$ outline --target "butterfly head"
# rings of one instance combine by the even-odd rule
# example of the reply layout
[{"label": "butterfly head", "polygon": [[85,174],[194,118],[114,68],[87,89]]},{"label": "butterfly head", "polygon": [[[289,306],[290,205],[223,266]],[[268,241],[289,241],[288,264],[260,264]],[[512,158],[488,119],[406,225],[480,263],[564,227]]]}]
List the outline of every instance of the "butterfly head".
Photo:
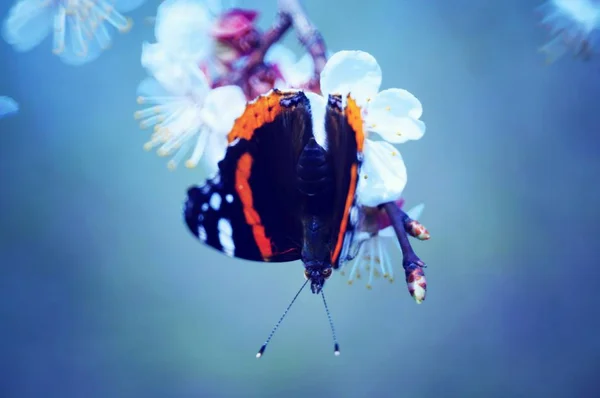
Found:
[{"label": "butterfly head", "polygon": [[332,269],[331,265],[319,262],[309,262],[305,264],[304,277],[311,282],[310,283],[312,293],[317,294],[321,293],[321,291],[324,285],[326,280],[332,275]]}]

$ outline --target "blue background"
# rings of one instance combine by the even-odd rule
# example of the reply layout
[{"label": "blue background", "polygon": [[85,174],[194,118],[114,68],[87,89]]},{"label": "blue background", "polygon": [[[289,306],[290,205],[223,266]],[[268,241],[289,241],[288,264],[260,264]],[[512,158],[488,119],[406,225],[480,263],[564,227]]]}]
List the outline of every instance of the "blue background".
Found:
[{"label": "blue background", "polygon": [[[80,68],[65,65],[52,55],[49,39],[30,53],[16,54],[5,42],[0,43],[0,94],[13,96],[21,105],[20,115],[0,120],[0,394],[1,398],[216,397],[373,397],[600,397],[599,275],[597,251],[600,195],[598,184],[600,141],[600,61],[582,62],[568,58],[547,67],[537,49],[547,38],[534,12],[539,0],[336,1],[306,0],[304,6],[332,50],[359,49],[373,53],[383,69],[383,88],[402,87],[414,93],[423,102],[427,133],[422,140],[401,146],[409,174],[407,204],[427,203],[422,220],[433,235],[429,242],[413,244],[428,267],[429,294],[424,304],[416,306],[400,276],[394,285],[380,279],[371,292],[361,282],[350,286],[338,274],[328,283],[327,292],[343,355],[333,357],[327,321],[320,300],[306,292],[300,297],[261,361],[253,356],[303,280],[301,264],[257,264],[229,259],[198,244],[182,223],[181,208],[187,186],[201,181],[193,170],[167,171],[166,160],[141,149],[148,136],[134,121],[136,86],[146,75],[139,62],[142,40],[153,40],[152,28],[142,18],[155,15],[156,0],[131,13],[137,24],[96,61]],[[241,4],[262,10],[261,24],[267,27],[275,14],[275,1],[247,2]],[[5,17],[10,4],[2,0],[0,16]],[[395,270],[402,276],[399,255]]]}]

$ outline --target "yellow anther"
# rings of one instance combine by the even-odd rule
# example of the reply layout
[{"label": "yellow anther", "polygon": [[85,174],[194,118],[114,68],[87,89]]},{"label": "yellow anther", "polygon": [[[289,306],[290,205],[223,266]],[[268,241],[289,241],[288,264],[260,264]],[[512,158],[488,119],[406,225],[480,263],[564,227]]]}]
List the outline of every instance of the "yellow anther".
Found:
[{"label": "yellow anther", "polygon": [[126,33],[130,31],[133,25],[133,21],[131,18],[127,18],[127,25],[124,27],[119,29],[120,32],[122,33]]},{"label": "yellow anther", "polygon": [[185,163],[185,165],[186,167],[192,169],[190,168],[195,168],[197,165],[197,163],[191,160],[187,160]]}]

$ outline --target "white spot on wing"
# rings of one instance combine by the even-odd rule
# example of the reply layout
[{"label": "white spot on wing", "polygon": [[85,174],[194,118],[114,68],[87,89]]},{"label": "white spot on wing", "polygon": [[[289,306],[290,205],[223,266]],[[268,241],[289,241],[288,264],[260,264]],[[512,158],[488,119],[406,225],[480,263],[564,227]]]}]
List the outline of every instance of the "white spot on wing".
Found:
[{"label": "white spot on wing", "polygon": [[207,211],[209,207],[208,203],[204,203],[201,207],[201,211],[205,212]]},{"label": "white spot on wing", "polygon": [[232,227],[230,223],[227,219],[222,218],[218,221],[218,225],[219,233],[225,234],[229,236],[232,236],[232,231],[233,233]]},{"label": "white spot on wing", "polygon": [[207,239],[207,234],[205,229],[203,226],[199,226],[198,229],[199,239],[203,241],[206,241]]},{"label": "white spot on wing", "polygon": [[225,198],[225,199],[228,203],[232,203],[234,198],[233,199],[233,195],[229,194],[227,194]]},{"label": "white spot on wing", "polygon": [[235,247],[232,237],[233,230],[231,224],[228,220],[221,218],[218,222],[219,239],[222,247],[225,254],[229,256],[233,256]]},{"label": "white spot on wing", "polygon": [[212,194],[209,202],[211,207],[215,210],[219,210],[221,203],[222,200],[220,195],[216,192]]}]

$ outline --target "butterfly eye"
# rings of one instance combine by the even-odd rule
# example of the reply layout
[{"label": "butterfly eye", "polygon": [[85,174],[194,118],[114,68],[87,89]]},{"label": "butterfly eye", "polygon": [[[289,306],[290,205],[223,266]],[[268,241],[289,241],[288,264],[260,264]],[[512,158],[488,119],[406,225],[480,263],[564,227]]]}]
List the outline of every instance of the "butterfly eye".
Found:
[{"label": "butterfly eye", "polygon": [[307,269],[304,270],[304,275],[307,280],[310,279],[310,271]]},{"label": "butterfly eye", "polygon": [[322,274],[326,280],[328,278],[332,275],[332,270],[331,268],[327,268],[322,271]]}]

